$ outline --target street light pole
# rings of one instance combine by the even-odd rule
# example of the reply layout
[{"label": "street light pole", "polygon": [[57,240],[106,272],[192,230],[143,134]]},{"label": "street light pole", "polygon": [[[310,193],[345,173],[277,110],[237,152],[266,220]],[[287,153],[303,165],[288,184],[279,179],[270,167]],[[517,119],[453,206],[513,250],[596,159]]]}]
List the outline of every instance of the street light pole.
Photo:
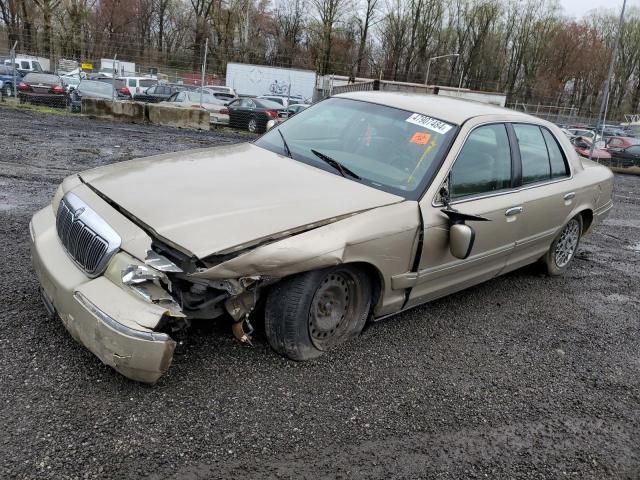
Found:
[{"label": "street light pole", "polygon": [[428,65],[424,83],[424,85],[427,85],[430,71],[430,66],[432,61],[438,59],[448,57],[458,57],[461,55],[457,53],[454,54],[449,54],[431,57],[428,61]]},{"label": "street light pole", "polygon": [[[621,11],[615,43],[610,62],[608,74],[603,90],[603,98],[598,115],[598,123],[602,118],[601,130],[601,134],[603,137],[604,129],[604,124],[603,113],[605,112],[608,105],[610,85],[612,77],[618,50],[623,27],[624,25],[624,15],[626,4],[626,0],[623,0],[622,10]],[[592,143],[589,154],[589,160],[593,159],[592,158],[597,136],[597,125],[596,128],[596,134]]]}]

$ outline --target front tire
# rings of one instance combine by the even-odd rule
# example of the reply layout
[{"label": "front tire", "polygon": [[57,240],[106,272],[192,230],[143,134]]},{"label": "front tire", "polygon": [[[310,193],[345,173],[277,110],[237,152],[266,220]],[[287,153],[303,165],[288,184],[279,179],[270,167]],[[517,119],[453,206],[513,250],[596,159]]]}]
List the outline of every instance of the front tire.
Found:
[{"label": "front tire", "polygon": [[583,223],[581,215],[577,215],[570,220],[563,228],[556,237],[542,260],[546,268],[547,272],[550,276],[558,276],[563,274],[568,268],[576,253],[580,240],[583,228]]},{"label": "front tire", "polygon": [[12,97],[13,95],[13,89],[12,85],[8,84],[5,84],[3,87],[2,95],[6,97]]},{"label": "front tire", "polygon": [[343,343],[358,335],[362,330],[368,317],[371,306],[371,283],[368,277],[362,270],[350,265],[344,265],[298,274],[284,279],[273,287],[267,299],[265,311],[265,330],[270,345],[277,353],[297,361],[304,361],[319,357],[322,353]]}]

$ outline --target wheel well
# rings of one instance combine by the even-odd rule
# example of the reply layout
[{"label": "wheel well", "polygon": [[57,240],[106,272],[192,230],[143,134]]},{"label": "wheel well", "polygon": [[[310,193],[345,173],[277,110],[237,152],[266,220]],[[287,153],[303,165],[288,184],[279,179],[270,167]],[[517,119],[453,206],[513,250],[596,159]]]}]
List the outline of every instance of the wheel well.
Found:
[{"label": "wheel well", "polygon": [[384,283],[381,272],[372,264],[364,262],[355,262],[351,263],[346,263],[343,265],[349,265],[354,266],[362,270],[368,277],[371,280],[372,292],[371,312],[373,313],[381,296]]},{"label": "wheel well", "polygon": [[593,211],[589,209],[580,212],[581,218],[582,216],[583,225],[583,229],[582,234],[586,233],[589,229],[593,221]]}]

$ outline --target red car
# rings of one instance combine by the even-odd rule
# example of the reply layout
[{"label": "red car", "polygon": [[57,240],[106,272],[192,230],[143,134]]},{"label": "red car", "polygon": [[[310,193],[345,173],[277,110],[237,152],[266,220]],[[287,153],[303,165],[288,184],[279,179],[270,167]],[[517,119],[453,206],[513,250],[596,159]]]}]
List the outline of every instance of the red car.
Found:
[{"label": "red car", "polygon": [[[576,151],[580,156],[585,158],[589,158],[592,144],[591,140],[587,138],[583,137],[575,137],[570,139],[570,140]],[[607,150],[600,148],[596,146],[593,150],[591,157],[592,159],[597,160],[611,159],[611,154]]]},{"label": "red car", "polygon": [[611,137],[607,139],[606,150],[610,152],[615,151],[619,152],[633,145],[640,145],[640,139],[629,137]]},{"label": "red car", "polygon": [[49,106],[56,106],[64,108],[67,104],[67,96],[65,86],[59,76],[50,74],[38,73],[28,73],[18,85],[18,96],[20,103],[28,102],[45,104]]}]

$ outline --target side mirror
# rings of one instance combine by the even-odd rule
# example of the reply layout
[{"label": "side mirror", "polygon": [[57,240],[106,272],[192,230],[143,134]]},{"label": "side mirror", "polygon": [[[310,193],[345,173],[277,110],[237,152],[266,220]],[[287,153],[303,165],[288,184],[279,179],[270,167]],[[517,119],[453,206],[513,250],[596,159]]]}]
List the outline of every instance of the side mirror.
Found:
[{"label": "side mirror", "polygon": [[469,225],[462,223],[450,225],[449,238],[449,246],[451,254],[455,257],[461,259],[466,259],[471,254],[475,239],[475,231]]}]

